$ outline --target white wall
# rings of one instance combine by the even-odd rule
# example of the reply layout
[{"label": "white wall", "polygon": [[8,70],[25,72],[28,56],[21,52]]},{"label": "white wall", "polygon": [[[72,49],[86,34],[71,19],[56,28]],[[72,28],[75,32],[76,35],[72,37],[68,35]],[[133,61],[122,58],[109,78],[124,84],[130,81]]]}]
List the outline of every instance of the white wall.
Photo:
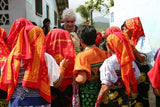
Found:
[{"label": "white wall", "polygon": [[16,19],[18,18],[22,18],[26,17],[25,8],[25,0],[8,0],[9,6],[9,10],[5,10],[1,12],[4,13],[2,12],[7,13],[9,13],[9,17],[10,25],[6,25],[0,26],[5,29],[8,35],[11,26]]},{"label": "white wall", "polygon": [[43,20],[47,17],[46,10],[46,5],[50,6],[49,7],[49,15],[50,13],[49,18],[51,21],[50,27],[53,28],[55,26],[54,21],[54,11],[57,11],[57,8],[55,0],[42,0],[43,5],[42,10],[43,8],[43,13],[42,17],[36,15],[35,6],[35,0],[26,0],[26,10],[27,8],[26,12],[27,16],[26,14],[26,18],[37,23],[38,26],[42,27],[43,25]]},{"label": "white wall", "polygon": [[159,44],[160,38],[160,8],[159,3],[160,5],[160,0],[113,0],[115,1],[115,5],[111,10],[110,12],[114,12],[114,22],[111,22],[111,26],[115,25],[121,27],[121,26],[124,22],[126,19],[139,16],[141,20],[144,30],[146,37],[148,37],[150,40],[151,45],[155,50],[160,47],[160,42]]}]

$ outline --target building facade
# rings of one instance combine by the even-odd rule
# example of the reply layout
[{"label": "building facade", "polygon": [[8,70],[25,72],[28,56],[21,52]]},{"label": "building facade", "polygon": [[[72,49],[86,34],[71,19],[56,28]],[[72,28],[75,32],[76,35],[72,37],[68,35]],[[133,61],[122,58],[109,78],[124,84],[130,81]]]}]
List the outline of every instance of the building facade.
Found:
[{"label": "building facade", "polygon": [[68,0],[0,0],[0,27],[4,28],[7,32],[8,33],[10,28],[14,21],[18,18],[25,18],[31,21],[31,22],[35,22],[38,26],[42,27],[43,25],[43,21],[45,18],[49,18],[51,22],[50,26],[51,28],[55,27],[59,27],[61,22],[61,15],[64,8],[68,7]]}]

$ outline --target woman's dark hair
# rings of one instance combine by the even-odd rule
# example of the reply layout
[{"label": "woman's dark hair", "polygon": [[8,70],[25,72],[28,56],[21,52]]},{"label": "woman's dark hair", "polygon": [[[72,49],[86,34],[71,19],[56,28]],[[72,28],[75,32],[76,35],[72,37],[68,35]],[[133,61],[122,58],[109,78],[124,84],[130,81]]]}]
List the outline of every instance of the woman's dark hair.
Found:
[{"label": "woman's dark hair", "polygon": [[123,27],[126,27],[125,21],[121,26],[121,30],[124,30]]},{"label": "woman's dark hair", "polygon": [[99,43],[98,47],[103,50],[106,51],[107,51],[106,45],[106,41],[107,42],[105,38],[103,38],[103,40]]},{"label": "woman's dark hair", "polygon": [[87,45],[90,46],[94,44],[95,44],[96,36],[97,38],[96,29],[95,30],[94,26],[85,24],[80,26],[79,25],[77,33],[81,41]]},{"label": "woman's dark hair", "polygon": [[50,22],[50,19],[49,18],[45,18],[43,21],[43,25],[48,22]]}]

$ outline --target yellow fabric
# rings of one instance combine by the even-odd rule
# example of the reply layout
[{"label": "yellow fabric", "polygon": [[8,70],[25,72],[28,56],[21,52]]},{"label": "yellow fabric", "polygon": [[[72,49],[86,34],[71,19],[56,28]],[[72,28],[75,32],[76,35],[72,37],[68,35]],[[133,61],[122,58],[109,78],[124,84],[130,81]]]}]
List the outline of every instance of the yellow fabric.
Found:
[{"label": "yellow fabric", "polygon": [[23,80],[22,85],[31,88],[36,89],[40,91],[40,95],[49,102],[51,102],[50,93],[50,88],[49,81],[48,72],[44,57],[45,49],[44,41],[45,37],[45,36],[42,29],[40,27],[31,25],[22,29],[19,35],[16,43],[15,46],[10,53],[6,63],[2,72],[1,81],[0,87],[5,87],[6,89],[4,90],[8,90],[8,98],[6,99],[9,99],[13,92],[17,84],[19,71],[20,66],[20,62],[23,61],[23,67],[25,68],[25,72]]}]

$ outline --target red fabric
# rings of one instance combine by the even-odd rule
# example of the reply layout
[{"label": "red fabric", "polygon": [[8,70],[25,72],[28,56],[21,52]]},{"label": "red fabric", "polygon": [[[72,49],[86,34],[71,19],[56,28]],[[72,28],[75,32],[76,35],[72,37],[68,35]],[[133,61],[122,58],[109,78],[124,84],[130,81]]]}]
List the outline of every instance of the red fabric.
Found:
[{"label": "red fabric", "polygon": [[103,39],[103,37],[99,36],[98,35],[95,41],[95,43],[98,47],[98,45]]},{"label": "red fabric", "polygon": [[[130,90],[130,86],[131,88],[133,93],[136,93],[137,91],[137,82],[135,76],[134,71],[132,67],[132,61],[134,61],[135,60],[131,45],[130,44],[130,43],[124,36],[122,32],[118,32],[117,31],[119,28],[116,30],[115,30],[116,32],[109,32],[110,35],[107,38],[107,42],[109,45],[114,51],[117,57],[119,62],[120,62],[121,67],[121,71],[122,79],[125,85],[128,96],[129,96],[131,91]],[[112,31],[114,30],[109,30]]]},{"label": "red fabric", "polygon": [[8,47],[5,42],[6,42],[7,36],[7,35],[6,31],[2,28],[0,28],[0,68],[1,68],[5,61],[10,52],[9,48]]},{"label": "red fabric", "polygon": [[97,37],[98,35],[102,37],[102,36],[101,32],[97,32]]},{"label": "red fabric", "polygon": [[119,27],[115,26],[114,26],[107,28],[105,31],[106,35],[108,36],[114,32],[122,32],[122,31]]},{"label": "red fabric", "polygon": [[17,38],[17,41],[15,45],[11,51],[4,66],[4,70],[3,68],[2,73],[0,80],[0,88],[8,92],[7,100],[10,98],[14,91],[17,85],[18,79],[19,70],[20,66],[21,60],[23,60],[23,68],[25,68],[25,73],[23,79],[22,86],[23,86],[35,89],[40,91],[40,96],[42,96],[46,101],[51,102],[50,84],[49,83],[48,71],[44,57],[45,49],[45,36],[42,29],[40,27],[31,25],[23,28],[21,30]]},{"label": "red fabric", "polygon": [[16,20],[15,21],[12,25],[9,33],[8,36],[6,43],[8,46],[10,50],[15,46],[18,36],[22,28],[28,25],[32,25],[32,23],[28,20],[24,18],[20,18]]},{"label": "red fabric", "polygon": [[138,39],[142,36],[146,37],[145,36],[144,32],[143,27],[142,25],[139,17],[134,17],[136,18],[127,19],[125,22],[126,27],[127,27],[132,34],[131,41],[131,42],[135,47],[137,45]]},{"label": "red fabric", "polygon": [[47,47],[46,45],[47,50],[46,48],[47,53],[48,53],[53,56],[56,61],[58,64],[59,65],[62,60],[62,59],[66,58],[69,59],[69,63],[70,62],[67,68],[65,69],[64,78],[60,86],[67,86],[72,84],[73,76],[73,71],[75,59],[76,51],[75,53],[74,45],[71,38],[70,37],[69,33],[67,31],[60,29],[55,29],[51,30],[47,35],[46,37],[46,41]]},{"label": "red fabric", "polygon": [[160,89],[160,50],[158,55],[157,53],[157,57],[152,68],[148,73],[148,76],[152,85],[153,88]]}]

